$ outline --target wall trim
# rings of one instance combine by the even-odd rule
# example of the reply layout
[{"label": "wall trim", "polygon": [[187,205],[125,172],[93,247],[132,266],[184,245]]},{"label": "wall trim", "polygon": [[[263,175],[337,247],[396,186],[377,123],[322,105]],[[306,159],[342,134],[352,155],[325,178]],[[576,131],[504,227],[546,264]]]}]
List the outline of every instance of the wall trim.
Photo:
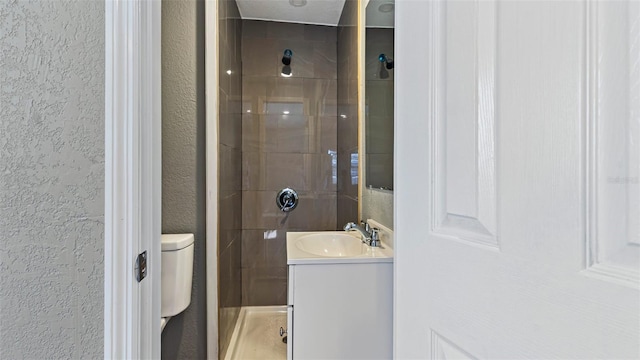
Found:
[{"label": "wall trim", "polygon": [[[160,288],[161,176],[161,118],[160,69],[161,5],[159,1],[143,0],[106,0],[105,5],[105,254],[104,303],[104,358],[113,359],[160,358]],[[136,255],[144,251],[148,253],[148,276],[139,283],[135,280],[134,269]]]}]

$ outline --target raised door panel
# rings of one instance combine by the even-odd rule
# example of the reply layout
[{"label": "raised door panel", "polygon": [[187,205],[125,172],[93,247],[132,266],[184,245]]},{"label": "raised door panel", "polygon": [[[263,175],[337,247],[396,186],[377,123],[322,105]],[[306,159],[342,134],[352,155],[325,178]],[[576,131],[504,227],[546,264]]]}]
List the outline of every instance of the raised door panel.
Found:
[{"label": "raised door panel", "polygon": [[435,331],[432,331],[431,336],[431,342],[432,346],[431,357],[432,360],[476,360],[476,358],[469,354],[460,347],[449,340],[443,337]]},{"label": "raised door panel", "polygon": [[584,145],[585,72],[584,61],[585,2],[506,1],[498,4],[498,68],[496,78],[498,132],[497,141],[499,174],[498,179],[500,195],[498,203],[500,214],[501,251],[506,254],[533,261],[539,266],[551,266],[577,273],[584,268]]},{"label": "raised door panel", "polygon": [[434,180],[433,195],[435,199],[433,213],[433,232],[467,242],[498,248],[497,231],[495,133],[495,79],[496,57],[496,3],[492,1],[473,1],[469,2],[449,2],[443,5],[436,19],[435,42],[442,55],[434,64],[432,76],[438,80],[433,83],[435,93],[443,95],[434,100],[439,103],[431,117],[432,125],[431,142],[434,146],[432,162],[436,176]]},{"label": "raised door panel", "polygon": [[640,200],[639,192],[640,160],[640,2],[630,0],[626,1],[594,3],[588,7],[588,55],[589,97],[587,157],[589,202],[587,222],[587,274],[638,288],[640,280]]}]

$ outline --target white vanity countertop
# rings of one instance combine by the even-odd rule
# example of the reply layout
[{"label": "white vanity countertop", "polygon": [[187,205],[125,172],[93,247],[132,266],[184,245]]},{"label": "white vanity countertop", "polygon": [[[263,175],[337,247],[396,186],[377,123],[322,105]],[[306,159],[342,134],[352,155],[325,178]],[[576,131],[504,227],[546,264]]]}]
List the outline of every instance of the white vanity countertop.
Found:
[{"label": "white vanity countertop", "polygon": [[[320,231],[316,232],[287,232],[286,242],[287,242],[287,265],[304,264],[337,264],[360,263],[393,263],[393,249],[383,240],[381,247],[371,247],[361,242],[360,239],[360,234],[356,232],[332,231]],[[325,235],[330,236],[335,235],[342,236],[347,235],[359,240],[362,246],[356,245],[351,245],[350,249],[359,253],[351,256],[337,256],[317,255],[303,250],[304,246],[299,245],[300,240],[306,236],[309,241],[308,235],[312,235],[316,236]]]}]

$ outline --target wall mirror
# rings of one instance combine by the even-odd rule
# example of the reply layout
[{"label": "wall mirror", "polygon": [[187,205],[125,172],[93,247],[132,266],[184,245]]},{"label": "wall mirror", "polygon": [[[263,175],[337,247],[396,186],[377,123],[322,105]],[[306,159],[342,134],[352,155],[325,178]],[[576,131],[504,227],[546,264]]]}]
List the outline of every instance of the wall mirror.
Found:
[{"label": "wall mirror", "polygon": [[383,190],[392,191],[394,186],[393,181],[394,116],[394,9],[395,5],[393,0],[371,0],[366,3],[364,35],[365,39],[364,60],[364,99],[365,169],[365,185],[368,190]]}]

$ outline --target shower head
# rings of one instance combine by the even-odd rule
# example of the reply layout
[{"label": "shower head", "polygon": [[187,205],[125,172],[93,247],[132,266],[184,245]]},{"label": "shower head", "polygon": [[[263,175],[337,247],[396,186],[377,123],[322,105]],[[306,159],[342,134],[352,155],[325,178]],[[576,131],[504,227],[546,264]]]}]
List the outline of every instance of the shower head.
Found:
[{"label": "shower head", "polygon": [[292,76],[292,72],[290,64],[291,64],[292,54],[292,50],[288,49],[284,49],[284,54],[282,58],[283,67],[281,72],[281,76],[286,77],[290,77]]},{"label": "shower head", "polygon": [[285,66],[289,66],[291,63],[292,54],[292,50],[288,49],[284,49],[284,54],[282,58],[282,62]]},{"label": "shower head", "polygon": [[385,54],[381,53],[378,58],[380,62],[385,64],[386,69],[390,70],[394,68],[394,64],[393,59],[387,57]]}]

